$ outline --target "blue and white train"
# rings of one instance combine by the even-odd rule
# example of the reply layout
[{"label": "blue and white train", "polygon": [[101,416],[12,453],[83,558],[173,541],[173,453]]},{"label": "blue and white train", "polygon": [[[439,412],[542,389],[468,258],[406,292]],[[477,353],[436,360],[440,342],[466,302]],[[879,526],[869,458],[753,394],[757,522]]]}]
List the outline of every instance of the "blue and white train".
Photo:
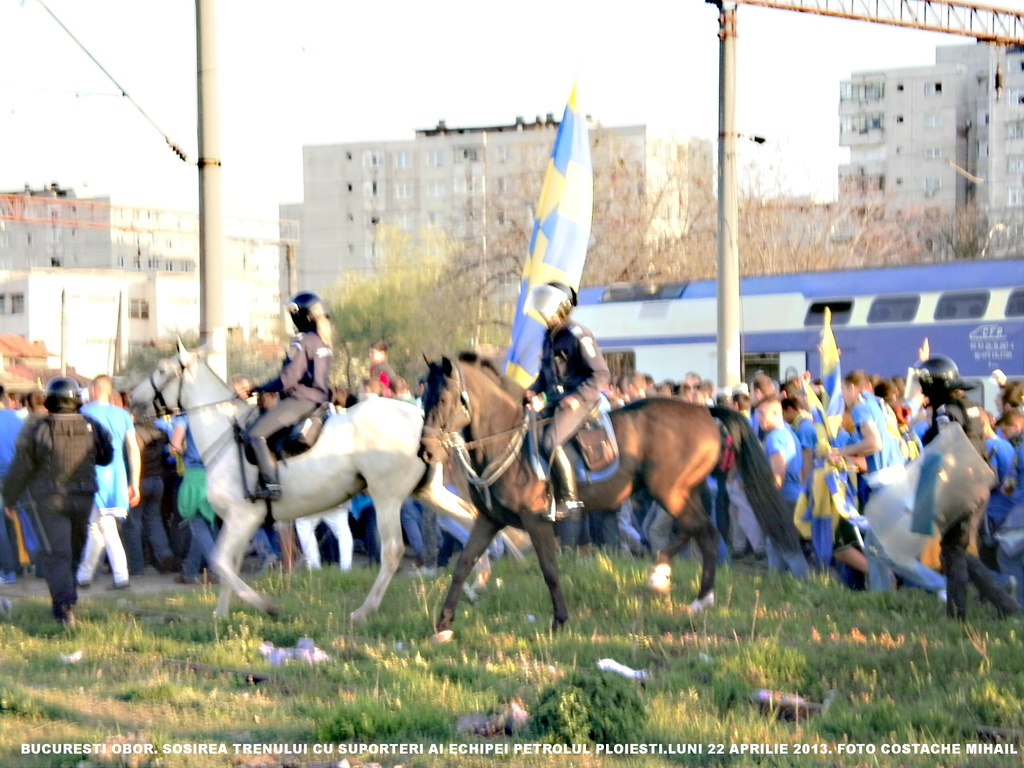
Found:
[{"label": "blue and white train", "polygon": [[[825,307],[831,308],[832,324],[845,372],[859,368],[886,376],[902,375],[917,361],[919,348],[927,337],[932,353],[947,355],[957,362],[963,376],[987,383],[995,369],[1012,378],[1024,377],[1024,259],[1006,259],[752,277],[740,280],[742,372],[747,382],[760,370],[777,379],[808,370],[815,375],[820,371],[819,345]],[[672,284],[620,284],[582,289],[574,318],[593,331],[614,372],[642,371],[657,380],[680,380],[690,370],[715,381],[717,369],[717,303],[714,279]]]}]

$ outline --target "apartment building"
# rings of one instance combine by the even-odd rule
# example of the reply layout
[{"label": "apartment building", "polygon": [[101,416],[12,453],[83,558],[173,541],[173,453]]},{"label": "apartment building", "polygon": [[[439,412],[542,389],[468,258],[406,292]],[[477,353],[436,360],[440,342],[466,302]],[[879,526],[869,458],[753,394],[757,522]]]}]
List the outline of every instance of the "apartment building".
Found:
[{"label": "apartment building", "polygon": [[975,205],[998,230],[1024,235],[1024,47],[1004,47],[981,43],[937,47],[934,65],[858,72],[840,84],[840,145],[850,148],[850,163],[839,167],[840,199],[850,205],[886,214],[916,208],[947,216]]},{"label": "apartment building", "polygon": [[[413,138],[401,141],[375,141],[303,147],[304,201],[280,206],[281,217],[299,221],[302,233],[296,265],[298,285],[324,291],[347,274],[371,272],[380,267],[382,231],[400,230],[415,238],[432,226],[464,241],[499,237],[514,226],[528,233],[559,124],[552,114],[528,122],[520,117],[512,124],[480,127],[453,127],[441,121],[433,128],[417,130]],[[604,127],[591,123],[590,133],[595,181],[595,199],[603,196],[607,207],[593,227],[613,226],[615,208],[658,187],[660,192],[650,228],[652,238],[683,228],[689,185],[696,178],[706,183],[713,175],[711,142],[694,140],[683,143],[655,136],[646,126]],[[666,185],[675,185],[672,194],[664,194]]]},{"label": "apartment building", "polygon": [[[78,199],[73,192],[53,183],[45,188],[0,195],[0,333],[14,333],[61,352],[67,363],[86,376],[113,371],[133,348],[197,331],[200,323],[198,214],[112,205],[107,199]],[[225,220],[224,258],[226,273],[226,325],[244,338],[275,338],[282,329],[281,266],[285,243],[281,241],[282,231],[297,239],[295,223]]]}]

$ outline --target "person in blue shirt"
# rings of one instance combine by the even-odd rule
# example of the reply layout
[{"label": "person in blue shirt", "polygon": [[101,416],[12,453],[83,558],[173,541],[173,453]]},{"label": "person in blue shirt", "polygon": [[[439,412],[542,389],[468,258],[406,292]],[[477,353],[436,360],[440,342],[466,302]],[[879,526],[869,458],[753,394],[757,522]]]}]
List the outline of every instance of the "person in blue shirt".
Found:
[{"label": "person in blue shirt", "polygon": [[1024,424],[1024,414],[1018,410],[1005,413],[996,424],[1002,435],[993,439],[999,444],[993,451],[992,461],[1000,480],[1000,487],[993,491],[988,511],[998,543],[996,553],[997,562],[1002,573],[1013,578],[1015,582],[1015,599],[1024,606],[1024,548],[1020,531],[1024,526],[1024,443],[1018,439]]},{"label": "person in blue shirt", "polygon": [[[5,388],[0,384],[0,487],[6,477],[15,453],[15,443],[24,423],[23,415],[12,408]],[[0,584],[15,583],[18,564],[5,519],[0,519]],[[4,500],[0,495],[0,508],[16,506],[17,499]]]},{"label": "person in blue shirt", "polygon": [[101,556],[105,548],[114,579],[113,589],[122,589],[130,586],[127,557],[118,529],[118,521],[126,518],[130,507],[136,506],[140,500],[141,457],[133,420],[126,410],[112,402],[113,382],[108,375],[96,377],[90,389],[92,400],[82,406],[81,412],[101,424],[110,433],[114,450],[114,459],[109,465],[97,467],[97,489],[94,508],[90,521],[87,543],[77,574],[78,586],[84,588],[90,586]]},{"label": "person in blue shirt", "polygon": [[[798,449],[796,437],[784,420],[781,401],[776,395],[767,395],[757,404],[757,414],[761,430],[765,435],[765,448],[775,480],[789,509],[793,512],[804,486],[801,478],[803,466],[802,452]],[[809,571],[805,557],[800,553],[784,558],[769,537],[766,541],[769,567],[789,571],[797,578],[804,578]]]}]

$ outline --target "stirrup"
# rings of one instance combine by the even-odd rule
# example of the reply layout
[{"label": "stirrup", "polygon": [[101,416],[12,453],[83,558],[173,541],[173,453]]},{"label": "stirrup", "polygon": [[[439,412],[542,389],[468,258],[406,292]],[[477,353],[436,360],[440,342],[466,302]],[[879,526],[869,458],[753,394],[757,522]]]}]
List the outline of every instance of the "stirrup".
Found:
[{"label": "stirrup", "polygon": [[265,485],[261,483],[253,492],[253,497],[258,500],[263,500],[276,501],[280,500],[282,492],[280,484],[272,483]]}]

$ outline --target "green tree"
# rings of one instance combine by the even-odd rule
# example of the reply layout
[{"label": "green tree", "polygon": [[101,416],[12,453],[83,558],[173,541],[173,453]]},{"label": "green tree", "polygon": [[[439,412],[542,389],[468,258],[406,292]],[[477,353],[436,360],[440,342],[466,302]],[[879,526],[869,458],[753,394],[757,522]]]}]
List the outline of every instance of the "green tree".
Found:
[{"label": "green tree", "polygon": [[470,346],[478,288],[471,281],[458,279],[459,249],[442,231],[431,229],[415,240],[403,231],[382,229],[378,236],[382,261],[380,269],[369,275],[348,279],[327,292],[335,338],[335,381],[354,389],[368,372],[368,349],[373,344],[384,340],[389,346],[389,360],[397,372],[412,383],[424,369],[422,355],[434,357]]}]

